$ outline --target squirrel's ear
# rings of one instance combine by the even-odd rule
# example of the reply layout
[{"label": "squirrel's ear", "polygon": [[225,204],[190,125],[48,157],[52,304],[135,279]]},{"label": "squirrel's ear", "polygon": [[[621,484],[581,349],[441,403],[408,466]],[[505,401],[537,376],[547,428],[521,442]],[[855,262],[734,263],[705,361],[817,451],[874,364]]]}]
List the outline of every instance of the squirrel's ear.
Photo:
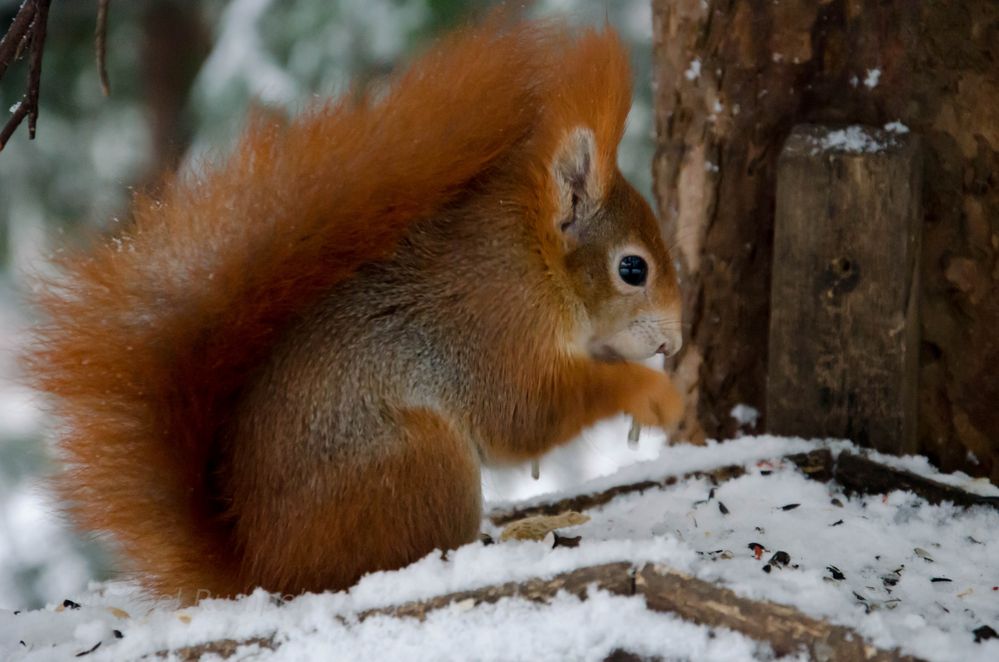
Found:
[{"label": "squirrel's ear", "polygon": [[594,133],[587,128],[577,127],[568,133],[557,150],[552,168],[557,199],[555,223],[559,232],[568,246],[575,243],[588,216],[592,213],[599,198],[598,183],[596,172],[596,147]]}]

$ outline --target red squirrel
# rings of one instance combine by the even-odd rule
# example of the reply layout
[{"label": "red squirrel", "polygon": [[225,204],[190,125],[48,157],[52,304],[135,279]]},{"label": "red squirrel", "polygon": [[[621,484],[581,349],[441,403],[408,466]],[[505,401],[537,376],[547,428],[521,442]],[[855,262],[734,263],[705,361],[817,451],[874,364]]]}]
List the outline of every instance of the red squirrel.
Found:
[{"label": "red squirrel", "polygon": [[480,465],[535,458],[599,420],[624,411],[642,425],[668,427],[680,417],[681,399],[667,374],[635,362],[680,348],[680,300],[676,274],[652,209],[619,173],[615,156],[630,105],[630,72],[626,52],[612,28],[575,32],[559,22],[500,24],[495,20],[445,37],[384,88],[325,103],[286,123],[252,120],[227,160],[170,178],[154,197],[136,197],[128,227],[118,237],[65,253],[37,296],[44,321],[29,363],[39,387],[51,396],[64,470],[54,481],[71,517],[85,530],[111,534],[129,568],[150,591],[191,601],[206,595],[235,596],[259,587],[285,594],[348,588],[367,572],[399,568],[437,549],[453,549],[477,539],[481,520]]}]

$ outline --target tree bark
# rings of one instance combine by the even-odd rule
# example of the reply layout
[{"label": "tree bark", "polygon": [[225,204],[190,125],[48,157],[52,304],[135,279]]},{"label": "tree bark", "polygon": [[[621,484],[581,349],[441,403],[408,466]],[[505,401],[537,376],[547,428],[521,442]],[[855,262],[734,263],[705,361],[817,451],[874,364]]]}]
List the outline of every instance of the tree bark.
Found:
[{"label": "tree bark", "polygon": [[795,123],[882,125],[899,120],[922,138],[924,149],[923,243],[921,257],[918,449],[946,470],[961,469],[999,481],[999,338],[999,116],[999,3],[983,0],[955,3],[930,0],[867,3],[851,0],[653,0],[658,150],[654,165],[656,196],[684,278],[685,314],[691,330],[676,364],[677,380],[689,390],[688,411],[681,431],[693,440],[730,437],[738,431],[731,408],[744,402],[764,412],[776,171],[779,149]]},{"label": "tree bark", "polygon": [[[204,21],[203,13],[197,5],[176,0],[160,1],[147,4],[142,16],[142,27],[144,35],[140,57],[146,104],[152,142],[151,164],[146,179],[146,188],[154,191],[164,173],[174,171],[187,151],[192,135],[191,118],[186,115],[191,91],[195,78],[211,49],[210,35]],[[184,48],[177,48],[178,40],[183,40]]]}]

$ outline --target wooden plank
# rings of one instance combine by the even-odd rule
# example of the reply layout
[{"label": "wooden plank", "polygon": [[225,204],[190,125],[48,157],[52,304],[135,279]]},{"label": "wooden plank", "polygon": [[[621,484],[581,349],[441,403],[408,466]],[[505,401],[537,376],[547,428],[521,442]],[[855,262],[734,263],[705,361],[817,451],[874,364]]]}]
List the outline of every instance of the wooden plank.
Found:
[{"label": "wooden plank", "polygon": [[[775,463],[791,462],[809,478],[821,482],[835,481],[849,493],[870,494],[884,494],[896,490],[909,490],[932,504],[950,502],[961,507],[986,506],[999,509],[999,497],[983,496],[915,474],[909,471],[888,466],[865,457],[844,451],[834,457],[828,448],[819,448],[813,451],[782,456]],[[744,465],[728,465],[716,469],[669,475],[660,478],[615,486],[606,490],[510,509],[498,509],[488,513],[488,517],[495,526],[502,526],[521,519],[542,515],[557,515],[569,510],[584,511],[602,506],[618,496],[666,488],[681,481],[706,479],[714,486],[747,474]]]},{"label": "wooden plank", "polygon": [[[680,572],[661,564],[648,564],[635,569],[630,563],[620,562],[580,568],[545,579],[537,578],[442,595],[426,600],[364,611],[344,618],[345,624],[377,617],[414,618],[423,622],[431,611],[448,608],[471,609],[480,604],[493,604],[505,598],[519,597],[540,603],[548,603],[558,595],[568,593],[585,601],[591,591],[598,589],[618,596],[641,596],[650,610],[669,613],[693,623],[730,629],[767,644],[780,656],[806,651],[810,659],[874,662],[920,662],[918,658],[893,650],[880,649],[869,643],[856,631],[805,615],[793,607],[741,597],[728,589]],[[224,658],[234,654],[240,646],[251,645],[270,650],[278,649],[284,642],[272,636],[240,641],[228,639],[182,648],[161,651],[156,655],[195,661],[208,652]],[[609,659],[638,659],[625,650],[611,652]],[[669,657],[668,642],[664,642],[662,653]],[[474,650],[468,656],[476,657]]]},{"label": "wooden plank", "polygon": [[869,661],[914,661],[918,659],[895,650],[883,650],[872,645],[854,630],[805,615],[792,607],[762,600],[752,600],[739,596],[731,590],[685,574],[661,564],[649,564],[640,569],[636,577],[636,590],[645,597],[648,609],[672,613],[687,621],[711,626],[728,628],[756,640],[769,643],[778,657],[805,652],[807,658],[812,660]]},{"label": "wooden plank", "polygon": [[669,475],[656,480],[649,480],[615,486],[606,490],[567,497],[553,501],[507,509],[495,510],[489,513],[489,519],[495,526],[502,526],[521,519],[540,515],[553,516],[572,510],[580,511],[599,507],[609,502],[616,497],[623,494],[640,493],[650,489],[656,489],[673,485],[680,481],[692,479],[707,479],[713,484],[718,484],[745,474],[745,468],[740,465],[728,465],[716,469]]},{"label": "wooden plank", "polygon": [[847,438],[887,453],[916,452],[916,409],[920,228],[922,220],[920,143],[914,136],[877,129],[837,129],[813,125],[797,126],[785,143],[778,165],[767,383],[767,425],[772,433],[801,436]]},{"label": "wooden plank", "polygon": [[961,507],[984,506],[999,509],[999,497],[985,496],[968,492],[957,487],[938,482],[903,469],[889,467],[864,457],[843,451],[836,459],[834,475],[836,482],[843,486],[848,493],[879,494],[897,490],[910,491],[933,504],[949,502]]}]

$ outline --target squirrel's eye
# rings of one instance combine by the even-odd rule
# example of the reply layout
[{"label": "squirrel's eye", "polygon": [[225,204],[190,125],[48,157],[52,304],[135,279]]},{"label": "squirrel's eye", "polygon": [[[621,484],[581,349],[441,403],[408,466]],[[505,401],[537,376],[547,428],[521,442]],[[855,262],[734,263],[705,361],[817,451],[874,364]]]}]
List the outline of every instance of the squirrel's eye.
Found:
[{"label": "squirrel's eye", "polygon": [[648,273],[648,266],[646,262],[642,257],[634,255],[627,255],[622,258],[618,266],[619,274],[623,281],[629,285],[638,287],[644,285],[646,281]]}]

